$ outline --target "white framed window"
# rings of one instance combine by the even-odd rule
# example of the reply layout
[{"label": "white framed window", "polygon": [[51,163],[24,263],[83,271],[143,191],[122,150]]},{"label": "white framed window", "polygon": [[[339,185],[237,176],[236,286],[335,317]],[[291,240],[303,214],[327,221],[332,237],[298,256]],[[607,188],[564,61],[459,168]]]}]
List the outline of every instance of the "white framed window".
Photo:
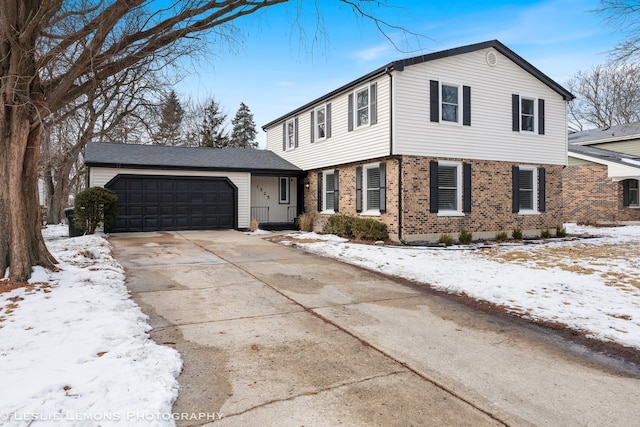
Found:
[{"label": "white framed window", "polygon": [[286,150],[291,150],[295,148],[296,136],[296,123],[294,119],[293,119],[286,122],[285,127],[285,144]]},{"label": "white framed window", "polygon": [[327,110],[325,105],[318,107],[315,111],[315,116],[314,133],[316,141],[325,139],[327,135],[326,136],[327,126]]},{"label": "white framed window", "polygon": [[537,113],[537,103],[535,98],[528,97],[522,96],[520,100],[520,130],[523,132],[529,132],[536,133]]},{"label": "white framed window", "polygon": [[355,127],[358,128],[368,126],[370,122],[370,95],[369,86],[365,87],[355,91]]},{"label": "white framed window", "polygon": [[462,215],[462,167],[461,163],[456,162],[438,161],[438,215]]},{"label": "white framed window", "polygon": [[520,166],[518,173],[518,201],[519,213],[538,213],[538,203],[537,199],[538,191],[537,168],[533,166]]},{"label": "white framed window", "polygon": [[447,123],[460,123],[462,99],[462,91],[460,86],[458,85],[447,83],[441,83],[441,121]]},{"label": "white framed window", "polygon": [[290,181],[288,177],[280,177],[279,180],[279,203],[282,204],[288,204],[290,201]]},{"label": "white framed window", "polygon": [[640,202],[639,181],[635,179],[628,179],[623,185],[623,189],[626,193],[624,196],[625,206],[634,207],[640,207]]},{"label": "white framed window", "polygon": [[381,201],[381,171],[379,163],[375,163],[371,164],[363,165],[363,194],[362,194],[364,210],[363,215],[380,215]]}]

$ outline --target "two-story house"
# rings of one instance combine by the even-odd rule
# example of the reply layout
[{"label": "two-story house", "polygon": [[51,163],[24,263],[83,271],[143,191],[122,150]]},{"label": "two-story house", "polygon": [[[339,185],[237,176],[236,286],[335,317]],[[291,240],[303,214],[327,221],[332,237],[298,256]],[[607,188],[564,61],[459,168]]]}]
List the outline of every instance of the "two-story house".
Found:
[{"label": "two-story house", "polygon": [[267,148],[307,172],[304,195],[305,211],[317,210],[323,216],[339,213],[375,218],[387,224],[391,237],[404,242],[437,240],[441,233],[456,235],[462,229],[472,231],[475,237],[492,238],[498,232],[519,229],[527,236],[562,224],[562,170],[567,160],[567,103],[573,95],[496,39],[389,63],[266,124]]},{"label": "two-story house", "polygon": [[563,174],[563,189],[565,220],[571,222],[601,224],[615,224],[636,222],[640,221],[640,199],[639,195],[640,165],[640,123],[627,124],[583,131],[570,134],[568,138],[568,165]]}]

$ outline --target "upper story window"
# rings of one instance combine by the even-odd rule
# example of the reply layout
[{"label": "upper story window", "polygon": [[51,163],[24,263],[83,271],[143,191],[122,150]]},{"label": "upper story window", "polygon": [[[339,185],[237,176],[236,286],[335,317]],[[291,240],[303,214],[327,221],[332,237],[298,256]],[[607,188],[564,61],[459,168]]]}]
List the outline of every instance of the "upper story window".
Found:
[{"label": "upper story window", "polygon": [[545,133],[545,103],[544,99],[527,96],[521,96],[517,94],[512,94],[512,130],[516,132],[536,133],[541,135]]},{"label": "upper story window", "polygon": [[358,89],[348,96],[348,131],[353,131],[354,129],[363,128],[377,123],[377,83],[373,83],[369,85]]},{"label": "upper story window", "polygon": [[471,126],[471,90],[470,86],[441,82],[438,80],[430,80],[430,121],[435,122],[461,124],[467,126]]},{"label": "upper story window", "polygon": [[327,107],[323,106],[316,109],[315,114],[316,122],[314,127],[315,133],[315,139],[320,140],[326,138],[326,108]]},{"label": "upper story window", "polygon": [[286,121],[283,125],[283,130],[282,128],[283,136],[283,151],[287,151],[298,147],[298,118],[294,118]]},{"label": "upper story window", "polygon": [[459,107],[461,103],[459,87],[454,85],[442,84],[441,99],[441,107],[442,115],[441,117],[442,121],[459,123]]}]

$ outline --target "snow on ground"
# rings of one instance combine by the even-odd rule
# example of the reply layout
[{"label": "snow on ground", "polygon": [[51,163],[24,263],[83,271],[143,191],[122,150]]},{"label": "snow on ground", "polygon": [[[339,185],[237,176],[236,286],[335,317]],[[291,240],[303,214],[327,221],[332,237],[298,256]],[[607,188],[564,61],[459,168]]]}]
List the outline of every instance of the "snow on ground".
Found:
[{"label": "snow on ground", "polygon": [[594,338],[618,343],[640,349],[640,226],[597,228],[567,224],[567,232],[573,235],[589,235],[593,237],[569,240],[553,239],[524,244],[453,246],[442,248],[380,246],[354,243],[332,236],[323,236],[312,233],[296,233],[288,236],[299,240],[297,245],[310,252],[335,258],[373,270],[427,284],[436,289],[491,302],[526,318],[558,323],[583,332]]},{"label": "snow on ground", "polygon": [[106,239],[97,235],[68,238],[67,226],[50,226],[43,232],[50,250],[59,262],[60,272],[51,272],[36,267],[29,286],[0,294],[0,426],[91,426],[128,425],[161,426],[174,425],[172,405],[178,394],[177,378],[182,366],[181,358],[174,349],[157,345],[148,336],[148,318],[130,298],[124,282],[124,270],[110,255],[110,246]]}]

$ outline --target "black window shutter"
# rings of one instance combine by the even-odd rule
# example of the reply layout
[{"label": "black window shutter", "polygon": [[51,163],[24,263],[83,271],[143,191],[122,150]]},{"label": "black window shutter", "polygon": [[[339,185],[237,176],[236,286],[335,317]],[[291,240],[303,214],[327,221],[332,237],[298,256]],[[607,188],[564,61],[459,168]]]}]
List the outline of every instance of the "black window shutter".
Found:
[{"label": "black window shutter", "polygon": [[381,163],[379,167],[380,181],[380,195],[379,193],[380,199],[380,212],[386,212],[386,163]]},{"label": "black window shutter", "polygon": [[377,84],[375,83],[370,85],[370,114],[371,116],[370,120],[370,124],[373,125],[377,123]]},{"label": "black window shutter", "polygon": [[353,94],[349,94],[348,99],[348,131],[353,131],[354,123],[354,114],[353,110],[354,106],[354,96]]},{"label": "black window shutter", "polygon": [[471,212],[471,164],[467,163],[463,163],[463,212],[467,213]]},{"label": "black window shutter", "polygon": [[546,173],[545,168],[539,168],[538,171],[538,211],[542,212],[546,212]]},{"label": "black window shutter", "polygon": [[299,139],[298,136],[298,119],[296,116],[294,123],[294,147],[297,148],[298,146]]},{"label": "black window shutter", "polygon": [[544,99],[538,99],[538,132],[541,136],[545,134],[545,103]]},{"label": "black window shutter", "polygon": [[519,167],[515,166],[512,166],[512,213],[516,213],[519,212]]},{"label": "black window shutter", "polygon": [[338,212],[339,210],[339,171],[335,169],[334,174],[334,191],[333,195],[334,199],[334,212]]},{"label": "black window shutter", "polygon": [[362,167],[357,167],[356,170],[356,211],[361,213],[362,209]]},{"label": "black window shutter", "polygon": [[622,181],[623,187],[623,206],[630,206],[630,199],[629,195],[630,185],[630,180],[626,180]]},{"label": "black window shutter", "polygon": [[520,131],[520,97],[516,94],[512,94],[512,130],[518,132]]},{"label": "black window shutter", "polygon": [[430,161],[430,213],[438,213],[438,161]]},{"label": "black window shutter", "polygon": [[317,191],[318,207],[318,211],[322,211],[323,209],[323,173],[318,171],[317,176]]},{"label": "black window shutter", "polygon": [[463,125],[467,126],[471,126],[471,88],[468,86],[463,86]]},{"label": "black window shutter", "polygon": [[440,116],[439,107],[439,82],[435,80],[430,80],[430,122],[439,122],[439,114]]},{"label": "black window shutter", "polygon": [[315,112],[312,110],[310,114],[310,127],[311,131],[310,134],[310,139],[311,143],[314,143],[315,138],[315,134],[314,115]]},{"label": "black window shutter", "polygon": [[286,138],[286,122],[284,122],[282,127],[283,135],[283,151],[286,151],[287,147]]},{"label": "black window shutter", "polygon": [[331,105],[330,103],[326,105],[325,126],[325,134],[327,139],[331,137]]}]

